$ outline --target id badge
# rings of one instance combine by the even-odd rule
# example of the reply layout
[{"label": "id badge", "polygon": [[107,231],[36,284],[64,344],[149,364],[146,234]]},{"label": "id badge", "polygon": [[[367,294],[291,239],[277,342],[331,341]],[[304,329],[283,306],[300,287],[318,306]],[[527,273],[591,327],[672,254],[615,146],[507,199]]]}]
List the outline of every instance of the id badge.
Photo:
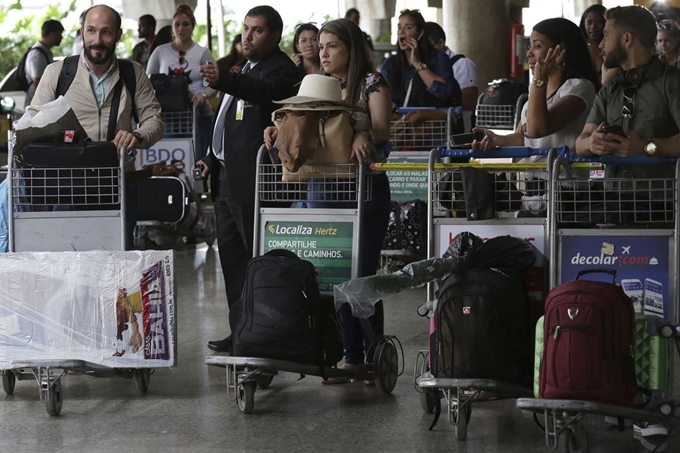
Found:
[{"label": "id badge", "polygon": [[239,99],[237,102],[236,111],[236,118],[235,116],[236,121],[240,121],[243,120],[245,102],[243,100]]}]

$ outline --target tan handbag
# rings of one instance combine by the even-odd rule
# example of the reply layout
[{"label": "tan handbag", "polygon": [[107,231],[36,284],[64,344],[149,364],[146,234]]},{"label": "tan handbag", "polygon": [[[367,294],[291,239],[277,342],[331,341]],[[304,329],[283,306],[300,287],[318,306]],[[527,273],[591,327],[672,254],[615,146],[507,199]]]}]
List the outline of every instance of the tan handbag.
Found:
[{"label": "tan handbag", "polygon": [[[352,113],[347,109],[333,110],[311,109],[315,115],[307,115],[307,121],[313,118],[318,126],[313,137],[309,135],[311,128],[299,121],[295,132],[287,131],[293,121],[285,117],[289,114],[298,114],[294,117],[300,119],[299,112],[305,110],[299,106],[292,108],[288,105],[274,112],[274,123],[279,132],[276,143],[280,158],[283,164],[283,182],[296,182],[313,180],[323,180],[332,181],[338,179],[351,179],[356,177],[357,165],[356,159],[350,160],[351,150],[354,132],[351,122]],[[315,143],[312,156],[308,156],[307,152],[311,143]]]}]

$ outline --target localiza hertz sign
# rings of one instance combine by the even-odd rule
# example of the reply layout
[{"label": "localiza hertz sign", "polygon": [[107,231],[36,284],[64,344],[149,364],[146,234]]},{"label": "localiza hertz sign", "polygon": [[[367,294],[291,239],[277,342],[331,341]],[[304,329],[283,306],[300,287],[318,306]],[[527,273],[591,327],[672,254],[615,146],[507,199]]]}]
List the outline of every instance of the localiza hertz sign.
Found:
[{"label": "localiza hertz sign", "polygon": [[275,249],[287,249],[297,254],[300,258],[310,261],[316,267],[318,274],[317,280],[321,291],[330,291],[334,285],[351,279],[353,224],[349,222],[297,222],[283,221],[281,222],[267,222],[264,229],[264,252]]}]

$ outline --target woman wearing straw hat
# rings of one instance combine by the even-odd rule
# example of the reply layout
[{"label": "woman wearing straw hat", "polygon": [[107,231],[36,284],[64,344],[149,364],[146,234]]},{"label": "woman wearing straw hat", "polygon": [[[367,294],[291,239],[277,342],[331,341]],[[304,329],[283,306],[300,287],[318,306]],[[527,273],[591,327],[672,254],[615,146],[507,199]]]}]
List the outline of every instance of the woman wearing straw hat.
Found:
[{"label": "woman wearing straw hat", "polygon": [[[319,55],[323,74],[340,81],[344,102],[361,107],[361,113],[354,117],[358,119],[352,143],[350,157],[362,164],[385,160],[389,151],[389,135],[391,115],[391,96],[386,82],[382,75],[374,71],[368,58],[363,33],[355,23],[347,19],[338,19],[326,23],[319,32]],[[362,232],[362,248],[359,254],[361,276],[375,275],[379,264],[381,248],[387,229],[390,210],[390,190],[386,173],[372,174],[372,197],[365,205]],[[350,370],[355,369],[365,361],[373,362],[373,350],[369,336],[361,327],[359,320],[352,316],[350,306],[345,303],[340,310],[345,361],[341,368]],[[384,318],[382,302],[375,304],[375,313],[369,320],[375,334],[381,336],[384,330]],[[276,129],[272,127],[265,130],[265,143],[270,149],[276,139]],[[327,384],[337,384],[349,382],[344,378],[331,378],[323,382]],[[304,79],[299,95],[305,95]],[[325,203],[314,203],[319,207]]]}]

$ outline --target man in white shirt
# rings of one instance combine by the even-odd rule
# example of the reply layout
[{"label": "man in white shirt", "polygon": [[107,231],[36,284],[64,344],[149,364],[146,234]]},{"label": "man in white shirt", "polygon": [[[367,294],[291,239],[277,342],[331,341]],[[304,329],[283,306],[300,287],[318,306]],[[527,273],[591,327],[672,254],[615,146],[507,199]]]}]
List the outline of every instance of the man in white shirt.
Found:
[{"label": "man in white shirt", "polygon": [[447,54],[452,64],[454,76],[460,86],[462,94],[462,107],[464,111],[474,111],[476,107],[479,92],[477,84],[477,75],[475,63],[471,60],[463,55],[457,54],[446,46],[446,36],[444,31],[439,24],[432,22],[427,22],[425,28],[425,33],[434,48]]},{"label": "man in white shirt", "polygon": [[25,68],[26,77],[29,87],[26,96],[25,104],[30,105],[36,89],[44,72],[46,67],[54,61],[53,54],[50,49],[61,44],[64,28],[62,24],[56,20],[51,19],[44,22],[41,29],[41,40],[31,47],[26,59]]}]

